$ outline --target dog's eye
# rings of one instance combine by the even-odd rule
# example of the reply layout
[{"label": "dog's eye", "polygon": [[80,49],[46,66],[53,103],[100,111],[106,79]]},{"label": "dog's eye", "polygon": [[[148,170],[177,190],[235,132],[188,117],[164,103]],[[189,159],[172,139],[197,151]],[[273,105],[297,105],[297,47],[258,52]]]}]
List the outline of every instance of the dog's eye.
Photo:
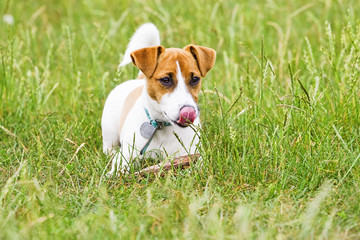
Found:
[{"label": "dog's eye", "polygon": [[197,85],[200,81],[200,78],[196,76],[193,76],[190,82],[190,85],[193,86]]},{"label": "dog's eye", "polygon": [[168,87],[169,86],[173,85],[173,82],[171,78],[169,77],[162,77],[164,78],[160,78],[159,80],[163,85]]}]

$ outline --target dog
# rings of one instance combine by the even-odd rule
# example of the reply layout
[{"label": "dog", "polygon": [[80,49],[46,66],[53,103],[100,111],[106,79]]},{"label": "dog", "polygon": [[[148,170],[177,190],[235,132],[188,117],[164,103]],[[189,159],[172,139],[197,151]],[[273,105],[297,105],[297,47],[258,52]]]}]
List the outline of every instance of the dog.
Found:
[{"label": "dog", "polygon": [[[177,157],[195,153],[199,142],[199,133],[195,130],[200,127],[198,100],[202,79],[213,66],[215,62],[216,54],[215,50],[205,47],[193,45],[189,45],[182,49],[176,48],[165,48],[160,45],[159,31],[153,23],[146,23],[138,28],[132,37],[129,43],[123,59],[118,67],[122,67],[132,62],[140,71],[137,79],[124,82],[111,91],[105,103],[102,116],[103,153],[113,155],[111,170],[107,175],[111,176],[115,173],[128,171],[133,160],[144,156],[152,158],[170,156]],[[120,145],[120,151],[115,151]]]}]

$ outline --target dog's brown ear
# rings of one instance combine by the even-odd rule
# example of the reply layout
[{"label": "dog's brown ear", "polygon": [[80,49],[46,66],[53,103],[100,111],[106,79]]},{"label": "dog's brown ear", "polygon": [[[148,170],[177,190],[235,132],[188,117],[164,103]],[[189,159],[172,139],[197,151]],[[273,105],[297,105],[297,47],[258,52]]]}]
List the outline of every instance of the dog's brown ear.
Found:
[{"label": "dog's brown ear", "polygon": [[193,45],[189,45],[184,48],[184,50],[188,51],[192,54],[196,61],[202,77],[204,77],[208,71],[212,68],[215,62],[216,57],[216,53],[213,49],[205,47]]},{"label": "dog's brown ear", "polygon": [[160,54],[165,51],[165,48],[161,46],[154,46],[156,47],[152,47],[144,48],[134,51],[130,54],[133,64],[137,67],[150,79],[153,75],[157,66],[157,61]]}]

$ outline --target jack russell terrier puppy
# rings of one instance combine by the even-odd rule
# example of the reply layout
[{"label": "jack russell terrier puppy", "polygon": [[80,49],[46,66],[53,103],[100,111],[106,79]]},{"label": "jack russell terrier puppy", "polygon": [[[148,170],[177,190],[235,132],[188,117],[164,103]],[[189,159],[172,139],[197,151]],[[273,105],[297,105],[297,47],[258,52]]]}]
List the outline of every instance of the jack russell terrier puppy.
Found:
[{"label": "jack russell terrier puppy", "polygon": [[[147,157],[155,158],[159,152],[164,157],[169,155],[177,157],[195,153],[199,140],[199,135],[195,132],[196,128],[188,127],[192,124],[200,128],[198,101],[201,84],[201,80],[214,65],[216,53],[213,49],[194,45],[188,45],[184,49],[172,48],[166,49],[160,45],[160,39],[158,30],[151,22],[141,26],[135,33],[131,39],[122,61],[118,67],[124,66],[131,62],[140,70],[138,79],[127,81],[117,86],[109,95],[105,103],[102,118],[103,151],[107,154],[113,154],[111,171],[106,175],[110,176],[119,171],[124,172],[128,170],[132,160],[143,156],[146,151]],[[116,152],[116,146],[120,146],[120,151]]]}]

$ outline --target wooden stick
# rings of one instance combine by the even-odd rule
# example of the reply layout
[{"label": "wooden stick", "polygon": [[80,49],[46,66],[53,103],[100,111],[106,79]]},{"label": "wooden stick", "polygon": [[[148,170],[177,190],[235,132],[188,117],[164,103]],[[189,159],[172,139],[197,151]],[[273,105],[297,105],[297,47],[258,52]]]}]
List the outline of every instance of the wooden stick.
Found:
[{"label": "wooden stick", "polygon": [[193,164],[199,159],[200,155],[198,154],[192,154],[194,155],[182,156],[176,158],[172,161],[165,161],[155,165],[145,168],[139,171],[134,173],[135,176],[140,176],[142,177],[146,176],[150,174],[154,174],[159,173],[161,169],[162,171],[167,172],[173,169],[185,169],[189,167]]}]

